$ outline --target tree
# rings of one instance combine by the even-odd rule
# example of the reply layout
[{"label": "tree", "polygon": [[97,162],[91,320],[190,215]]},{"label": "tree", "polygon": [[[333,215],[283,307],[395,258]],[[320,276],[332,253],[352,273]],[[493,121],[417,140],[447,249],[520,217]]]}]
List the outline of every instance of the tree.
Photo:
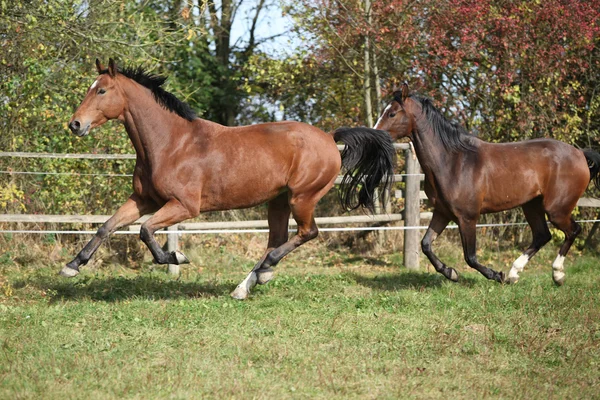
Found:
[{"label": "tree", "polygon": [[[273,4],[266,0],[257,0],[254,5],[238,0],[226,0],[223,4],[179,0],[127,1],[107,0],[84,1],[80,0],[0,1],[0,130],[0,149],[12,151],[130,153],[131,149],[128,139],[119,123],[108,123],[86,138],[76,138],[66,130],[66,123],[86,92],[95,74],[94,59],[113,57],[122,65],[142,65],[154,73],[169,75],[167,89],[191,104],[203,117],[232,125],[240,109],[240,101],[249,94],[242,89],[247,73],[247,61],[261,44],[271,37],[259,37],[257,30],[262,14]],[[84,213],[88,212],[107,213],[122,202],[129,191],[130,180],[122,177],[95,177],[84,174],[102,173],[125,174],[131,172],[133,163],[129,161],[41,160],[0,158],[0,170],[28,171],[77,172],[83,176],[53,175],[0,175],[0,207],[4,210],[37,212]],[[237,43],[230,43],[232,27],[245,21],[249,23],[246,33]]]},{"label": "tree", "polygon": [[[408,1],[373,2],[371,12],[365,15],[364,4],[353,0],[306,0],[297,10],[301,27],[315,37],[315,55],[337,67],[342,74],[358,76],[377,65],[382,83],[390,91],[396,81],[411,80],[413,89],[433,98],[448,115],[458,119],[471,130],[491,140],[503,141],[545,136],[584,146],[597,143],[597,110],[598,45],[600,34],[600,0],[576,2],[562,0],[536,1],[514,0]],[[364,38],[370,38],[371,53],[364,51]],[[371,64],[366,62],[370,53]]]}]

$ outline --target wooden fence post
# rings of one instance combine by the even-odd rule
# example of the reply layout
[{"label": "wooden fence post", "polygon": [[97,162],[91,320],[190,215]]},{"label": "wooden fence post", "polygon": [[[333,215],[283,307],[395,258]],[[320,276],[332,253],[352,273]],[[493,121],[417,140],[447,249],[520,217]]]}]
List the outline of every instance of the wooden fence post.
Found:
[{"label": "wooden fence post", "polygon": [[[405,192],[404,227],[420,226],[420,180],[418,175],[420,172],[420,167],[417,159],[413,155],[411,148],[405,151],[405,163],[406,169]],[[419,269],[420,248],[420,231],[416,229],[408,229],[404,231],[404,266],[411,270],[415,270]]]},{"label": "wooden fence post", "polygon": [[[178,250],[178,233],[167,233],[167,249],[170,253]],[[176,264],[168,264],[168,273],[171,275],[179,276],[180,272],[180,267]],[[176,225],[166,228],[167,231],[177,231],[178,226]]]}]

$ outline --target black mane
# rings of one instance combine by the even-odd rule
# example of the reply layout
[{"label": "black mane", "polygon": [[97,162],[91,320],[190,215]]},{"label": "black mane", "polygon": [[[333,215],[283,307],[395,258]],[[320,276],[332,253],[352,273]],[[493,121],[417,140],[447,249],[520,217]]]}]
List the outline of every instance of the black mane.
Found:
[{"label": "black mane", "polygon": [[[162,86],[168,78],[161,76],[149,73],[140,66],[134,67],[128,66],[123,68],[119,68],[118,72],[127,77],[135,81],[145,87],[150,89],[156,101],[164,108],[179,115],[186,120],[191,121],[197,118],[196,114],[188,104],[178,99],[172,94],[163,89]],[[109,71],[108,70],[101,72],[105,73]]]},{"label": "black mane", "polygon": [[434,132],[440,139],[443,145],[447,150],[452,152],[465,151],[474,151],[476,147],[473,142],[474,135],[470,134],[466,129],[456,122],[449,122],[432,103],[428,98],[412,95],[411,98],[417,101],[421,104],[423,113],[430,124]]}]

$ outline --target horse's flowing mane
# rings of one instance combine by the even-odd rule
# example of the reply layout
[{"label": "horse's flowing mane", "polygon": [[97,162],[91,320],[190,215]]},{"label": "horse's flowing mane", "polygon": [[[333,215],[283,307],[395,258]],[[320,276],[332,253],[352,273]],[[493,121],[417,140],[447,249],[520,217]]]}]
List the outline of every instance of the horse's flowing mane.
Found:
[{"label": "horse's flowing mane", "polygon": [[168,78],[162,76],[149,73],[142,66],[126,66],[126,67],[118,69],[118,72],[127,77],[135,81],[145,87],[150,89],[156,101],[164,108],[179,115],[186,120],[191,121],[197,118],[196,114],[188,104],[178,99],[171,93],[163,89],[162,86]]},{"label": "horse's flowing mane", "polygon": [[452,152],[465,151],[475,151],[475,146],[473,141],[474,135],[470,134],[466,129],[456,122],[451,122],[447,120],[428,98],[413,95],[409,97],[421,104],[423,113],[430,124],[434,132],[440,139],[445,149]]}]

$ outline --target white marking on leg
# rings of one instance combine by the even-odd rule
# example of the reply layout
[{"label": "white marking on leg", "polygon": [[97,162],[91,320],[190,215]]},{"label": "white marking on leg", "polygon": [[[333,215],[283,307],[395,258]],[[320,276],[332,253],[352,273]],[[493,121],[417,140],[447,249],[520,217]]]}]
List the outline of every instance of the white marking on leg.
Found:
[{"label": "white marking on leg", "polygon": [[190,263],[190,262],[186,256],[182,253],[180,251],[176,251],[175,253],[178,265]]},{"label": "white marking on leg", "polygon": [[247,298],[249,294],[251,289],[256,286],[257,280],[257,274],[253,269],[247,276],[236,288],[231,294],[231,298],[232,297],[236,299],[243,300]]},{"label": "white marking on leg", "polygon": [[79,274],[79,271],[65,266],[60,272],[59,274],[62,276],[67,277],[73,277]]},{"label": "white marking on leg", "polygon": [[265,269],[257,269],[256,271],[257,279],[257,283],[263,285],[267,283],[273,278],[274,274],[274,270],[271,268],[267,268]]},{"label": "white marking on leg", "polygon": [[523,271],[525,266],[528,262],[530,257],[526,254],[522,254],[517,260],[515,260],[509,272],[508,277],[509,281],[512,283],[516,283],[519,279],[519,274]]},{"label": "white marking on leg", "polygon": [[559,254],[555,260],[554,261],[552,266],[553,268],[553,279],[556,284],[561,285],[564,283],[565,274],[564,271],[564,261],[565,257]]}]

